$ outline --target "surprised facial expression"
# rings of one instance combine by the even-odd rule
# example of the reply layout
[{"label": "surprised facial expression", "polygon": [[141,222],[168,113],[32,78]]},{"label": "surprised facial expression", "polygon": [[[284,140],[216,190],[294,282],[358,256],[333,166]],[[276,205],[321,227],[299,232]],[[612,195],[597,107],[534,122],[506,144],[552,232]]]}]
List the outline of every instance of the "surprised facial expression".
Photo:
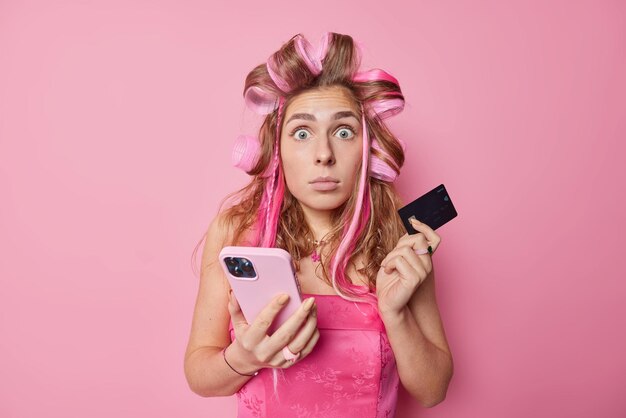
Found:
[{"label": "surprised facial expression", "polygon": [[281,134],[281,145],[280,154],[287,187],[291,193],[303,206],[303,210],[330,211],[337,208],[347,201],[353,192],[357,178],[362,157],[362,133],[359,108],[344,87],[332,86],[303,92],[294,98],[286,109],[283,118],[284,122]]}]

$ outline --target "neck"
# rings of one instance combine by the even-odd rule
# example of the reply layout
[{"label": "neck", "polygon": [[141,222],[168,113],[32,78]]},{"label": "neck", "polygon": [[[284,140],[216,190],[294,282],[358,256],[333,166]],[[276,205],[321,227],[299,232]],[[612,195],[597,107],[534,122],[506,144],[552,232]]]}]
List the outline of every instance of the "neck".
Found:
[{"label": "neck", "polygon": [[321,211],[313,210],[304,206],[302,208],[306,222],[307,222],[310,228],[315,240],[319,241],[323,240],[324,236],[332,229],[331,220],[331,211]]}]

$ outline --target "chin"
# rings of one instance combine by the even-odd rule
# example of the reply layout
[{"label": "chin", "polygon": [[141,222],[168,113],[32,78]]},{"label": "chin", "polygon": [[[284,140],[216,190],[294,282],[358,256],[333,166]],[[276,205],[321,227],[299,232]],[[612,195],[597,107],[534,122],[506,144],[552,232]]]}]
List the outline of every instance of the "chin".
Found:
[{"label": "chin", "polygon": [[299,199],[300,203],[306,206],[311,209],[319,211],[331,211],[336,209],[342,206],[348,200],[348,196],[341,198],[326,196],[321,196],[310,200],[306,199],[302,200]]}]

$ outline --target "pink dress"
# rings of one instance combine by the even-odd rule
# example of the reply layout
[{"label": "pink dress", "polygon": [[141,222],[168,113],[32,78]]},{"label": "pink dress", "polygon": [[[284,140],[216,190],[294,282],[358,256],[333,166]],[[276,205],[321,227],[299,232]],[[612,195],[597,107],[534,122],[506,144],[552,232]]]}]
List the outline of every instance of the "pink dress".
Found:
[{"label": "pink dress", "polygon": [[[237,392],[238,404],[238,418],[260,417],[267,418],[314,418],[345,418],[349,417],[368,418],[386,418],[395,416],[399,380],[394,356],[382,322],[375,307],[367,303],[357,303],[346,300],[337,295],[315,295],[303,294],[302,298],[314,296],[317,304],[320,339],[310,355],[286,369],[278,369],[277,397],[275,396],[272,369],[264,369]],[[231,338],[235,337],[231,326]]]}]

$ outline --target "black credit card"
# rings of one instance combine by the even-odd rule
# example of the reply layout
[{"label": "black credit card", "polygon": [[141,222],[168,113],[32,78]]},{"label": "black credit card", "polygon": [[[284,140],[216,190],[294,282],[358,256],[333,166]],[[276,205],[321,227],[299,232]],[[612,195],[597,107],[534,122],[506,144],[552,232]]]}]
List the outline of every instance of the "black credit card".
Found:
[{"label": "black credit card", "polygon": [[406,229],[409,234],[415,234],[418,232],[412,226],[408,219],[414,216],[419,221],[427,225],[434,230],[443,225],[458,215],[453,205],[449,195],[443,184],[441,184],[412,202],[398,210],[401,219]]}]

